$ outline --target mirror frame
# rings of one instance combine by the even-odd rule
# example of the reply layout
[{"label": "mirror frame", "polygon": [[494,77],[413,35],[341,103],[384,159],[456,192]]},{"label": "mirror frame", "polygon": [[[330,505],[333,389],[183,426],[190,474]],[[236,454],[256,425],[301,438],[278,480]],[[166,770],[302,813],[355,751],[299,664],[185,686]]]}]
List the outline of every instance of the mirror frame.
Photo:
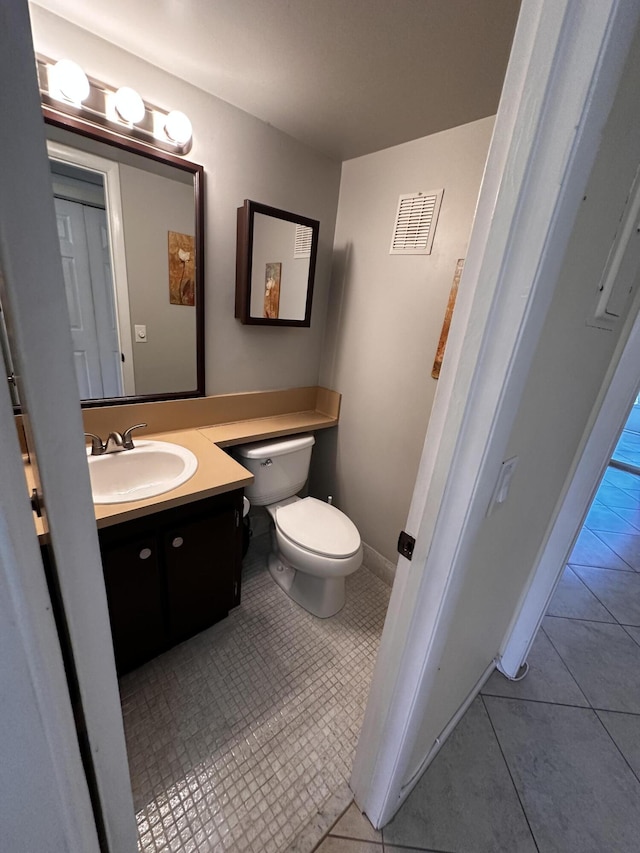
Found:
[{"label": "mirror frame", "polygon": [[[320,225],[319,221],[259,203],[245,198],[243,207],[237,208],[237,240],[235,317],[245,324],[256,325],[310,327],[313,291]],[[251,298],[252,258],[254,226],[254,217],[256,213],[262,214],[306,226],[312,229],[312,243],[307,284],[307,293],[304,319],[300,320],[258,317],[253,317],[250,312]]]},{"label": "mirror frame", "polygon": [[[82,408],[193,398],[205,396],[205,380],[204,279],[204,167],[148,145],[87,121],[79,116],[66,115],[46,105],[41,105],[45,123],[112,146],[188,172],[193,176],[194,187],[196,268],[195,278],[196,342],[196,388],[191,391],[80,400]],[[21,407],[15,406],[15,410],[19,412]]]}]

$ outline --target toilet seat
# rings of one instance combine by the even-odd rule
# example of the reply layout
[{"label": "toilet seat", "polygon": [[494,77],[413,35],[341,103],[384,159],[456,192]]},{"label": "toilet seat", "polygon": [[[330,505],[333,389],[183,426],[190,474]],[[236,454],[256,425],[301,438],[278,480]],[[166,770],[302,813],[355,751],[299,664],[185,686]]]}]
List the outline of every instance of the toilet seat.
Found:
[{"label": "toilet seat", "polygon": [[276,526],[286,539],[303,549],[319,556],[331,558],[346,558],[357,554],[361,547],[361,540],[357,528],[347,516],[334,506],[311,497],[307,497],[278,507],[275,513]]}]

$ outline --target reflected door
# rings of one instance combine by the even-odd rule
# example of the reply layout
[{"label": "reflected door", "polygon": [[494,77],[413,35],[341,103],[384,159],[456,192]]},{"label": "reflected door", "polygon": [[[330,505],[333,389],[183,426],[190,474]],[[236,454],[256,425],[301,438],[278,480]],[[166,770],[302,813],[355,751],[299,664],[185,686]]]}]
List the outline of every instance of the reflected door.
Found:
[{"label": "reflected door", "polygon": [[90,278],[99,354],[104,392],[106,397],[123,395],[122,368],[122,355],[119,343],[118,329],[111,264],[111,255],[106,214],[105,209],[83,206],[90,270]]},{"label": "reflected door", "polygon": [[67,200],[55,198],[57,224],[73,348],[75,369],[81,399],[121,396],[123,392],[120,364],[120,353],[113,301],[105,214],[102,210]]}]

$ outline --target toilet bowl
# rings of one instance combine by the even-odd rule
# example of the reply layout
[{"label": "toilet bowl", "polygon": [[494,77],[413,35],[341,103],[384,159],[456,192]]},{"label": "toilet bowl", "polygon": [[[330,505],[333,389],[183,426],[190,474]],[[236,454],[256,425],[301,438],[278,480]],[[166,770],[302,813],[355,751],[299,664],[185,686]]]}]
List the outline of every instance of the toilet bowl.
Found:
[{"label": "toilet bowl", "polygon": [[344,513],[332,506],[311,497],[301,498],[296,497],[291,500],[266,507],[274,522],[272,541],[273,547],[268,562],[269,571],[276,582],[293,600],[318,617],[326,618],[336,614],[344,605],[346,598],[345,578],[357,570],[362,563],[362,545],[357,529]]},{"label": "toilet bowl", "polygon": [[330,504],[311,497],[300,498],[296,493],[307,479],[314,436],[297,436],[293,438],[245,445],[235,449],[234,455],[254,474],[254,482],[245,490],[252,505],[264,505],[273,521],[272,549],[268,559],[269,572],[276,582],[294,601],[319,618],[334,616],[344,605],[346,596],[345,578],[362,565],[362,544],[357,528],[345,514]]}]

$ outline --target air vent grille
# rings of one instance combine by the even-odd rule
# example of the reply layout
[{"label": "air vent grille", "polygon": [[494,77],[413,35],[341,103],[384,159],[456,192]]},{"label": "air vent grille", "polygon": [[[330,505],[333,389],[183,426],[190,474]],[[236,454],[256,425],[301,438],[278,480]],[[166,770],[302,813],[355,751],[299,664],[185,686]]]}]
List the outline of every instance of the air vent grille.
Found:
[{"label": "air vent grille", "polygon": [[310,258],[312,245],[313,229],[310,227],[299,224],[296,224],[295,237],[294,258]]},{"label": "air vent grille", "polygon": [[427,193],[419,192],[400,196],[390,251],[390,254],[429,254],[430,255],[444,189]]}]

